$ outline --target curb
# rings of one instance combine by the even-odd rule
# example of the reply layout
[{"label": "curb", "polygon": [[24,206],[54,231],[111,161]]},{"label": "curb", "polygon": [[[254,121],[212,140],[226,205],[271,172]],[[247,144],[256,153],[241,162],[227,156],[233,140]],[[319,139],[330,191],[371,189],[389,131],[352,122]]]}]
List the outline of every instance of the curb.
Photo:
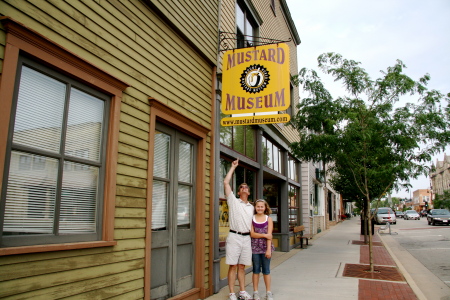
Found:
[{"label": "curb", "polygon": [[403,265],[394,253],[393,251],[388,244],[384,239],[386,237],[384,237],[379,233],[377,233],[383,243],[384,246],[387,250],[399,269],[402,274],[405,278],[408,284],[414,292],[418,298],[418,300],[428,300],[420,289],[414,280],[410,275]]}]

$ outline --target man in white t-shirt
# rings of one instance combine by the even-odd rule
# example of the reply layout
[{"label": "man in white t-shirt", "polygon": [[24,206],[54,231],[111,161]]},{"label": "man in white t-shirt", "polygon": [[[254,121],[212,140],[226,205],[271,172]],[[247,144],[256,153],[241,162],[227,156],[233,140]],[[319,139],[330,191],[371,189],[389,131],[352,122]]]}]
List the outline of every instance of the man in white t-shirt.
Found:
[{"label": "man in white t-shirt", "polygon": [[226,262],[229,266],[228,277],[228,283],[230,291],[229,300],[236,300],[237,296],[234,292],[234,286],[236,278],[236,271],[240,289],[239,296],[243,299],[250,299],[251,297],[245,290],[245,265],[252,265],[252,254],[250,233],[252,222],[252,218],[254,214],[254,206],[247,201],[250,194],[249,186],[245,182],[240,185],[237,193],[240,198],[238,200],[235,196],[230,185],[231,178],[235,170],[239,163],[239,159],[232,162],[230,169],[224,180],[224,188],[229,210],[229,216],[230,232],[227,238],[226,249]]}]

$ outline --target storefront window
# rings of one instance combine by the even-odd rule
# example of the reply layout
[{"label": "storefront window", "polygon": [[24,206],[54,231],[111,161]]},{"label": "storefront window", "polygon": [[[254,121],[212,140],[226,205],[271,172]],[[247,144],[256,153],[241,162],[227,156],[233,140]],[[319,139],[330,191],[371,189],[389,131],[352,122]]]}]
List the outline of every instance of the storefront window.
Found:
[{"label": "storefront window", "polygon": [[289,230],[291,230],[292,231],[294,227],[300,225],[299,222],[299,188],[292,185],[289,185],[288,197],[289,217]]},{"label": "storefront window", "polygon": [[282,173],[282,166],[281,159],[282,157],[280,148],[274,144],[269,140],[263,136],[262,140],[263,154],[263,164],[267,167],[272,169],[277,172]]},{"label": "storefront window", "polygon": [[[225,251],[226,239],[228,235],[229,231],[229,224],[228,207],[224,191],[224,187],[223,180],[228,172],[232,162],[221,157],[220,164],[219,193],[220,202],[219,207],[219,251]],[[247,168],[240,165],[236,169],[230,183],[233,191],[236,195],[236,189],[240,184],[245,182],[249,186],[250,192],[249,201],[253,202],[254,196],[256,192],[255,180],[256,176],[255,171]]]},{"label": "storefront window", "polygon": [[272,216],[273,222],[273,232],[278,232],[280,231],[279,227],[279,223],[278,221],[280,218],[279,203],[278,198],[279,200],[279,192],[278,185],[274,183],[267,183],[269,184],[264,184],[263,189],[263,199],[265,199],[268,203],[272,211],[271,218]]},{"label": "storefront window", "polygon": [[255,135],[255,130],[250,126],[222,126],[220,130],[220,142],[224,145],[252,159],[256,159],[255,144],[256,146]]},{"label": "storefront window", "polygon": [[315,194],[314,201],[314,215],[319,215],[319,185],[315,184],[314,187]]},{"label": "storefront window", "polygon": [[292,156],[288,156],[288,175],[290,179],[295,181],[298,182],[299,182],[298,177],[298,165],[297,160],[295,160]]}]

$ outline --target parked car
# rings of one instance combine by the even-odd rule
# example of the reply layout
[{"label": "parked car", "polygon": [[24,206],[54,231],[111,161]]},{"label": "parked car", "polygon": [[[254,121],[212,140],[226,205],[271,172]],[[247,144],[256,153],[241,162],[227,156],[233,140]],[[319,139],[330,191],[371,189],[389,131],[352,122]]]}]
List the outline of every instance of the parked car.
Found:
[{"label": "parked car", "polygon": [[418,212],[414,210],[407,210],[404,215],[404,219],[407,220],[420,220],[420,216]]},{"label": "parked car", "polygon": [[428,213],[427,217],[428,225],[433,225],[440,224],[449,225],[450,223],[450,214],[449,210],[445,209],[431,209]]},{"label": "parked car", "polygon": [[421,217],[426,217],[427,215],[427,210],[425,209],[420,212]]},{"label": "parked car", "polygon": [[397,218],[404,218],[404,212],[402,211],[396,211],[395,213]]},{"label": "parked car", "polygon": [[375,217],[376,224],[380,225],[381,224],[385,224],[388,222],[391,224],[396,224],[396,216],[394,212],[391,208],[387,207],[381,207],[383,208],[378,208],[377,213]]}]

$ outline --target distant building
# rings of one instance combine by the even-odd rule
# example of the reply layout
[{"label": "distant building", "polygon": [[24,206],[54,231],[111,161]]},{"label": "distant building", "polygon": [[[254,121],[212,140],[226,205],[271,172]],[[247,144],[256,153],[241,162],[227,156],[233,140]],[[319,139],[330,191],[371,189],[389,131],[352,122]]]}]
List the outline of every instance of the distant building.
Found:
[{"label": "distant building", "polygon": [[442,161],[436,160],[436,164],[432,165],[432,169],[429,174],[431,182],[432,188],[431,192],[439,195],[443,195],[444,191],[450,189],[450,156],[447,156],[447,154],[444,154],[444,158]]},{"label": "distant building", "polygon": [[419,212],[425,209],[426,209],[430,208],[431,202],[431,190],[429,189],[419,189],[413,192],[413,198],[411,203],[411,207],[415,210]]}]

